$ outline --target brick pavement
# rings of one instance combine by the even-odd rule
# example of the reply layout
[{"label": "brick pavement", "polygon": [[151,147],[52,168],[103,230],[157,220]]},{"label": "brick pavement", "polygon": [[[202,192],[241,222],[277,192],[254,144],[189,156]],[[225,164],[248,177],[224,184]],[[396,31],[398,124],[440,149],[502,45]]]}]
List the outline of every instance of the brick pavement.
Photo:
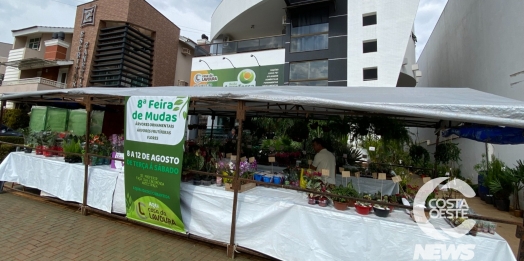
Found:
[{"label": "brick pavement", "polygon": [[[94,214],[87,216],[81,215],[78,210],[62,205],[39,199],[29,198],[25,195],[14,192],[0,194],[0,260],[95,260],[100,261],[113,260],[228,260],[225,248],[213,245],[179,237],[155,230]],[[260,258],[244,254],[237,254],[235,260],[264,260]]]}]

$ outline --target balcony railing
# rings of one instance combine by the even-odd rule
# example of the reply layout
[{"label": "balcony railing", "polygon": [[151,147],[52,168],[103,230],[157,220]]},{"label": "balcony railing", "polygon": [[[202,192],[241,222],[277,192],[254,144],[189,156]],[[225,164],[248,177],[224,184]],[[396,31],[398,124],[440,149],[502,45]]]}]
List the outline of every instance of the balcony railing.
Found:
[{"label": "balcony railing", "polygon": [[58,88],[63,89],[67,88],[67,84],[58,82],[44,78],[38,77],[34,78],[27,78],[15,80],[8,81],[4,81],[1,86],[25,85],[28,84],[41,84]]},{"label": "balcony railing", "polygon": [[195,57],[230,54],[257,51],[275,49],[279,49],[284,48],[283,37],[282,35],[278,36],[275,36],[259,38],[244,40],[224,42],[225,43],[217,43],[205,45],[200,45],[196,47],[195,52]]}]

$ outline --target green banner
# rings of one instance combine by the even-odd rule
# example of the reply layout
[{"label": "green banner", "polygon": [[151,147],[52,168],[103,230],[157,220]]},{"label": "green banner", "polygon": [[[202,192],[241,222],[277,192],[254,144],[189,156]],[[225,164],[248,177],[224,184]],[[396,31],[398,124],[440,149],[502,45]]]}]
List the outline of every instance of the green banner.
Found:
[{"label": "green banner", "polygon": [[195,71],[192,72],[190,86],[226,87],[240,87],[263,86],[281,86],[284,82],[284,64],[275,65],[252,67],[211,70]]},{"label": "green banner", "polygon": [[124,166],[127,218],[184,233],[185,229],[182,219],[180,207],[180,188],[185,134],[189,97],[173,97],[134,96],[127,98],[126,105],[125,156],[125,168]]}]

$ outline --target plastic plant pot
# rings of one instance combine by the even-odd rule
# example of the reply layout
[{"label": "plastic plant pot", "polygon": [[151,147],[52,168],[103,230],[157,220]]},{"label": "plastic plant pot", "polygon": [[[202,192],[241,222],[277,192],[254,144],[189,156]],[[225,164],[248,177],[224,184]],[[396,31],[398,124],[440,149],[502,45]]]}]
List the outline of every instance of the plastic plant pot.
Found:
[{"label": "plastic plant pot", "polygon": [[51,157],[53,156],[53,152],[47,150],[50,150],[51,148],[47,146],[44,146],[43,156],[46,157]]},{"label": "plastic plant pot", "polygon": [[277,176],[276,175],[273,179],[273,183],[276,184],[281,184],[282,182],[282,178]]},{"label": "plastic plant pot", "polygon": [[211,181],[203,180],[202,179],[201,184],[205,186],[210,186],[211,185]]},{"label": "plastic plant pot", "polygon": [[201,185],[202,183],[202,181],[200,180],[193,180],[193,184],[196,185]]},{"label": "plastic plant pot", "polygon": [[324,197],[323,197],[319,199],[318,202],[319,206],[323,207],[327,207],[328,203],[328,199]]},{"label": "plastic plant pot", "polygon": [[316,203],[316,199],[314,198],[308,198],[308,204],[315,205]]},{"label": "plastic plant pot", "polygon": [[381,209],[374,207],[373,207],[375,215],[379,217],[384,217],[384,218],[388,216],[390,212],[390,210],[386,208],[387,209]]},{"label": "plastic plant pot", "polygon": [[370,206],[366,207],[364,206],[358,205],[360,204],[356,204],[354,205],[356,210],[358,214],[365,215],[367,215],[371,212],[369,211],[373,208]]},{"label": "plastic plant pot", "polygon": [[342,211],[347,210],[348,208],[348,203],[344,202],[342,202],[334,201],[333,204],[335,208],[336,209]]},{"label": "plastic plant pot", "polygon": [[270,183],[271,183],[272,177],[268,176],[264,176],[263,178],[263,182]]},{"label": "plastic plant pot", "polygon": [[254,179],[257,181],[262,181],[263,177],[263,175],[259,174],[254,174]]}]

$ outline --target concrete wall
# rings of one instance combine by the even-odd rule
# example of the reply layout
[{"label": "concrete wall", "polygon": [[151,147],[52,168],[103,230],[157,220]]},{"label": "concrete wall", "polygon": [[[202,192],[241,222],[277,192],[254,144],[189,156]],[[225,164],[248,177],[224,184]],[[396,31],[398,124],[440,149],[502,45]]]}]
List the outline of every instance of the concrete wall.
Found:
[{"label": "concrete wall", "polygon": [[[350,0],[348,4],[348,63],[347,74],[348,86],[365,86],[396,87],[409,41],[412,41],[411,34],[418,7],[419,0],[369,0],[365,1],[359,0]],[[378,80],[368,81],[363,81],[363,68],[378,68]],[[377,39],[378,51],[373,53],[363,53],[362,48],[363,41],[373,40]],[[377,25],[362,26],[363,14],[377,13]],[[415,58],[414,53],[414,44],[408,52],[414,61]]]},{"label": "concrete wall", "polygon": [[[501,4],[497,1],[483,0],[461,0],[448,2],[435,28],[418,61],[423,75],[416,87],[467,87],[494,94],[524,101],[524,72],[515,76],[510,76],[524,71],[524,17],[521,12],[524,8],[524,1],[518,0],[508,0]],[[476,174],[472,167],[481,160],[481,156],[485,151],[485,144],[464,139],[458,139],[459,146],[462,150],[462,171],[465,177],[469,177],[476,182]],[[524,153],[524,146],[520,145],[516,146],[507,145],[503,146],[495,145],[492,153],[513,168],[517,159],[523,159]],[[434,142],[435,136],[427,131],[420,131],[419,140],[429,139]]]},{"label": "concrete wall", "polygon": [[[188,83],[189,86],[191,75],[191,70],[194,50],[188,45],[184,43],[180,42],[180,45],[178,49],[177,61],[174,85],[179,85],[178,82],[180,81],[184,81]],[[183,54],[182,53],[182,48],[187,48],[191,51],[191,55]]]}]

